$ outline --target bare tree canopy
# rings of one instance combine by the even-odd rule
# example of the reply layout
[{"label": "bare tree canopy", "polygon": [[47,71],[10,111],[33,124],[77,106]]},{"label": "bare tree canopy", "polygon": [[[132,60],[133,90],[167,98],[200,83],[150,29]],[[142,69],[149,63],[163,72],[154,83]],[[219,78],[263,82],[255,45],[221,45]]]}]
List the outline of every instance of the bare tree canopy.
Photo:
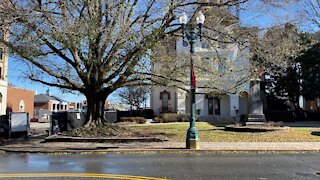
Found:
[{"label": "bare tree canopy", "polygon": [[320,27],[320,1],[318,0],[304,0],[302,4],[304,8],[299,16],[300,20],[307,22],[311,23],[307,25],[309,29],[315,31],[319,31]]},{"label": "bare tree canopy", "polygon": [[134,107],[136,110],[142,107],[143,103],[145,103],[148,97],[149,89],[148,87],[142,86],[130,86],[124,88],[119,91],[118,95],[121,99],[121,101],[125,104],[130,105],[130,106],[131,111]]},{"label": "bare tree canopy", "polygon": [[[159,42],[168,36],[177,33],[180,26],[177,20],[182,11],[186,11],[193,16],[199,8],[212,7],[218,8],[227,7],[232,8],[249,1],[247,0],[227,0],[223,1],[193,0],[67,0],[1,0],[0,5],[0,11],[1,27],[5,36],[0,37],[0,42],[6,45],[14,56],[30,65],[30,69],[26,70],[29,78],[36,82],[72,91],[78,91],[86,96],[88,105],[87,124],[95,123],[103,123],[103,115],[105,99],[118,88],[129,86],[148,85],[155,83],[167,83],[165,82],[154,82],[150,70],[150,63],[149,59],[152,54],[152,50],[159,47]],[[242,33],[229,33],[228,28],[221,31],[217,28],[210,31],[218,31],[223,38],[215,38],[211,39],[216,42],[235,43],[243,44]],[[172,74],[158,78],[177,82],[178,80],[172,78]],[[269,3],[274,1],[263,0],[264,3]],[[224,19],[220,19],[220,23],[225,23]],[[236,28],[237,20],[232,24]],[[211,34],[206,35],[210,40]],[[208,29],[213,28],[207,25]]]},{"label": "bare tree canopy", "polygon": [[131,85],[142,85],[151,77],[142,74],[144,67],[143,60],[161,39],[178,29],[176,18],[181,11],[196,6],[215,6],[219,7],[236,5],[248,0],[217,2],[219,1],[171,0],[77,0],[2,0],[0,4],[0,16],[4,33],[10,35],[10,39],[2,38],[1,42],[7,46],[14,56],[32,65],[27,73],[31,80],[52,86],[82,93],[86,96],[88,104],[88,112],[87,123],[100,122],[103,118],[103,104],[108,95],[120,87]]}]

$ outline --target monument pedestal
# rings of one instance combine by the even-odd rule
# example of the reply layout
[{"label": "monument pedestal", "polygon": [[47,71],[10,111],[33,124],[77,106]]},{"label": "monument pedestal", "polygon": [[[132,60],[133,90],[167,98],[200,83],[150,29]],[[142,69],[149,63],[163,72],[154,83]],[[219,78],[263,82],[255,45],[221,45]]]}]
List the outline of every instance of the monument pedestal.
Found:
[{"label": "monument pedestal", "polygon": [[250,81],[250,95],[249,110],[248,121],[247,119],[246,125],[261,125],[265,123],[266,121],[265,115],[263,113],[263,104],[261,100],[260,91],[260,79],[254,79]]}]

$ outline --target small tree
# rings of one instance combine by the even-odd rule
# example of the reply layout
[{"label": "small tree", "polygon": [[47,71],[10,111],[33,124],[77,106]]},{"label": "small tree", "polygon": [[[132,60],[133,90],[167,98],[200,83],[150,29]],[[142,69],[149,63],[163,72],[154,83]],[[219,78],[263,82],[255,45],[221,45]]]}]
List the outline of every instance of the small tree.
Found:
[{"label": "small tree", "polygon": [[301,94],[308,100],[313,100],[320,97],[320,51],[319,53],[320,48],[320,44],[318,43],[304,53],[303,55],[296,59],[300,66],[301,89]]},{"label": "small tree", "polygon": [[150,92],[148,88],[147,87],[142,87],[140,86],[136,87],[126,87],[119,91],[118,95],[123,103],[126,104],[130,105],[130,109],[132,110],[133,108],[138,109],[145,103],[148,97],[149,92]]},{"label": "small tree", "polygon": [[[320,44],[315,44],[315,41],[312,41],[312,37],[310,34],[300,33],[299,36],[299,41],[300,47],[304,48],[300,50],[298,57],[292,57],[287,60],[284,60],[287,66],[273,66],[269,69],[274,69],[273,73],[271,76],[272,82],[269,82],[269,85],[267,89],[268,96],[274,98],[272,99],[277,99],[277,102],[280,102],[288,98],[290,102],[292,102],[296,110],[300,110],[299,103],[299,98],[301,95],[310,100],[320,96],[319,85],[319,65],[320,67],[319,58],[319,53],[317,52]],[[281,104],[277,103],[276,106]]]}]

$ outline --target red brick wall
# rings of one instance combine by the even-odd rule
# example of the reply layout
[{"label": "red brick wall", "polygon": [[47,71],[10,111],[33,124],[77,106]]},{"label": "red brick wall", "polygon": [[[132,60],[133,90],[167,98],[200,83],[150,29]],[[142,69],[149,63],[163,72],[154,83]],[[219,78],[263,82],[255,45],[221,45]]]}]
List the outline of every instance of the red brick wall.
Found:
[{"label": "red brick wall", "polygon": [[50,110],[52,109],[48,107],[51,107],[49,103],[34,103],[34,108],[38,110],[42,110],[40,109],[45,110]]},{"label": "red brick wall", "polygon": [[8,88],[7,101],[7,108],[11,108],[12,110],[12,112],[19,112],[19,105],[21,100],[23,100],[25,104],[25,108],[24,110],[29,113],[29,117],[31,118],[33,117],[34,107],[34,91],[27,90],[9,86]]}]

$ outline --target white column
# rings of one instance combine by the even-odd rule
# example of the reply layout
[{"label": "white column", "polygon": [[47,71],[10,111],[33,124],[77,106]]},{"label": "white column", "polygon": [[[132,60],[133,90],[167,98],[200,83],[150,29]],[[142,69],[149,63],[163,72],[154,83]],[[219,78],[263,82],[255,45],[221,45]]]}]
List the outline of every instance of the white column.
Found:
[{"label": "white column", "polygon": [[186,113],[186,93],[184,91],[180,90],[178,90],[177,95],[177,112],[180,113]]},{"label": "white column", "polygon": [[235,110],[239,110],[239,95],[237,94],[231,94],[230,97],[230,116],[235,116],[237,115]]},{"label": "white column", "polygon": [[204,107],[205,109],[204,105],[205,95],[201,94],[196,94],[196,113],[199,109],[200,111],[200,116],[203,116],[204,114]]}]

